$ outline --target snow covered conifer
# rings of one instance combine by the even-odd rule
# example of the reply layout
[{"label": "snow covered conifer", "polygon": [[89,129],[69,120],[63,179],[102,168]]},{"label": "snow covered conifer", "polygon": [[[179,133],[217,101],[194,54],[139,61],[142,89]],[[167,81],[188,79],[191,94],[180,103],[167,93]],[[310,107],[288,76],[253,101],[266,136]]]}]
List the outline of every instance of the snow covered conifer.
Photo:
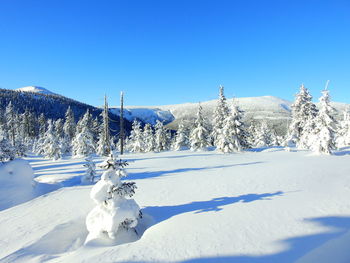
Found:
[{"label": "snow covered conifer", "polygon": [[223,123],[222,129],[218,135],[216,143],[217,145],[217,150],[225,153],[229,153],[235,151],[241,151],[243,148],[242,144],[247,144],[243,142],[244,137],[244,132],[242,118],[243,113],[238,107],[238,106],[233,104],[231,112],[227,115]]},{"label": "snow covered conifer", "polygon": [[63,127],[65,137],[66,137],[69,142],[71,142],[75,134],[75,132],[76,126],[73,112],[69,106],[65,114],[65,119]]},{"label": "snow covered conifer", "polygon": [[105,107],[101,114],[102,120],[102,122],[100,130],[99,137],[97,145],[98,145],[97,151],[99,155],[104,156],[109,156],[111,152],[111,147],[110,143],[111,139],[110,138],[110,134],[108,108],[106,97],[105,98]]},{"label": "snow covered conifer", "polygon": [[169,150],[170,146],[170,140],[169,135],[166,128],[164,127],[163,123],[157,120],[155,127],[155,151],[158,152]]},{"label": "snow covered conifer", "polygon": [[132,130],[130,135],[129,138],[129,148],[130,152],[143,152],[144,149],[143,134],[141,127],[141,125],[139,121],[135,119],[133,122],[132,126]]},{"label": "snow covered conifer", "polygon": [[86,163],[82,166],[86,167],[86,170],[84,176],[82,178],[82,183],[93,183],[96,175],[96,167],[91,156],[87,156],[89,157],[85,158]]},{"label": "snow covered conifer", "polygon": [[200,104],[199,104],[198,108],[197,117],[195,121],[195,125],[190,134],[190,139],[189,137],[190,142],[191,150],[205,150],[210,144],[209,133],[205,125],[204,119],[202,113],[202,108]]},{"label": "snow covered conifer", "polygon": [[337,146],[338,148],[348,146],[350,146],[350,107],[349,107],[344,111],[343,116],[344,116],[342,121],[341,121],[339,129],[337,134],[338,136],[336,140]]},{"label": "snow covered conifer", "polygon": [[76,134],[73,140],[72,145],[73,151],[73,155],[78,157],[87,156],[93,153],[95,153],[95,145],[93,135],[91,131],[90,122],[91,124],[91,115],[88,110],[87,111],[79,122],[78,122],[76,130]]},{"label": "snow covered conifer", "polygon": [[8,139],[4,138],[3,137],[0,141],[0,162],[10,161],[14,159],[16,155],[15,148],[9,143]]},{"label": "snow covered conifer", "polygon": [[134,200],[125,197],[132,197],[135,192],[136,186],[134,182],[122,182],[120,178],[127,176],[127,172],[123,169],[127,163],[120,160],[116,160],[112,155],[100,166],[107,170],[102,174],[101,179],[92,188],[90,195],[91,199],[98,205],[87,215],[86,224],[89,234],[85,242],[86,243],[92,240],[100,238],[107,238],[114,239],[118,238],[118,234],[126,230],[131,229],[136,227],[141,216],[140,208]]},{"label": "snow covered conifer", "polygon": [[41,152],[45,157],[56,160],[60,158],[61,158],[61,149],[58,137],[54,129],[54,125],[52,120],[48,120],[48,125],[47,132],[46,130],[44,137],[43,135],[43,140],[41,146]]},{"label": "snow covered conifer", "polygon": [[144,152],[150,152],[154,151],[155,145],[153,130],[151,125],[150,124],[146,124],[144,128],[143,135],[144,148]]},{"label": "snow covered conifer", "polygon": [[214,146],[219,146],[217,145],[218,141],[218,137],[221,132],[224,125],[225,118],[227,117],[230,111],[228,106],[227,103],[226,98],[224,94],[224,87],[220,85],[219,90],[219,97],[216,108],[215,109],[213,119],[213,130],[211,135],[212,137]]},{"label": "snow covered conifer", "polygon": [[308,90],[306,89],[304,85],[301,85],[300,90],[296,97],[295,101],[292,106],[292,121],[289,127],[288,136],[289,146],[291,142],[295,143],[298,148],[304,149],[309,147],[309,140],[308,138],[314,127],[313,121],[317,114],[317,109],[314,103],[312,103],[312,97]]},{"label": "snow covered conifer", "polygon": [[189,144],[188,136],[186,133],[186,131],[183,120],[181,120],[181,121],[176,132],[174,145],[173,148],[176,151],[183,150],[187,148],[188,148]]},{"label": "snow covered conifer", "polygon": [[260,128],[257,130],[256,137],[256,141],[255,139],[256,145],[256,147],[264,147],[271,146],[272,141],[271,138],[271,130],[268,126],[265,120],[260,124]]},{"label": "snow covered conifer", "polygon": [[330,100],[329,91],[326,89],[322,91],[322,95],[319,100],[320,100],[320,108],[318,114],[316,118],[316,125],[313,136],[312,141],[312,151],[319,153],[332,154],[332,152],[335,148],[335,141],[336,123],[335,119],[333,115],[335,110],[330,104]]},{"label": "snow covered conifer", "polygon": [[11,101],[10,101],[6,108],[5,113],[5,114],[6,123],[9,139],[14,147],[16,143],[16,139],[18,124],[18,120],[13,106]]},{"label": "snow covered conifer", "polygon": [[39,128],[39,132],[38,130],[39,136],[43,136],[45,134],[46,130],[47,121],[43,113],[42,112],[39,116],[38,120]]}]

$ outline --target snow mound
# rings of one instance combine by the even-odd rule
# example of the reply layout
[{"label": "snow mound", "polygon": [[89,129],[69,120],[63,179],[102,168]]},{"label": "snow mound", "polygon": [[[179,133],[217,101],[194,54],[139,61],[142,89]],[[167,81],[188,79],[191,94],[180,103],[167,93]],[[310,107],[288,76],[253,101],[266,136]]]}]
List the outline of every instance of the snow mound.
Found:
[{"label": "snow mound", "polygon": [[26,86],[28,87],[24,87],[16,89],[16,91],[25,92],[30,92],[42,94],[49,95],[58,95],[42,87],[36,86]]},{"label": "snow mound", "polygon": [[0,211],[27,201],[34,197],[34,190],[33,171],[28,161],[19,159],[0,165]]}]

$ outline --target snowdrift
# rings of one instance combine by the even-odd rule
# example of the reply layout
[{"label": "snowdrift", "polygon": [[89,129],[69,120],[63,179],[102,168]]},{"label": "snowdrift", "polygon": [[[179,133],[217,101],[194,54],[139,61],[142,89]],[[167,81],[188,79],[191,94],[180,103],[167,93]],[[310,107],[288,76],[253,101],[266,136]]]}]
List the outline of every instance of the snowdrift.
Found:
[{"label": "snowdrift", "polygon": [[0,184],[1,188],[0,193],[0,210],[3,210],[29,200],[33,198],[35,194],[34,190],[33,171],[28,161],[19,159],[0,165]]}]

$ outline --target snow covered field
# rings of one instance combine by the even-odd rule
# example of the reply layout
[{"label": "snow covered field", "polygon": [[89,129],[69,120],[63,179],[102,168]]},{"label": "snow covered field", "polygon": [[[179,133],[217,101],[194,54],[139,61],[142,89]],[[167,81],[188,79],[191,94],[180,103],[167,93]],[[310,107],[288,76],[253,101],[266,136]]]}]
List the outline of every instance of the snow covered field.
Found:
[{"label": "snow covered field", "polygon": [[[350,253],[348,247],[350,239],[350,152],[347,148],[333,156],[315,155],[307,151],[287,152],[279,147],[226,155],[213,152],[194,152],[188,151],[139,154],[127,154],[124,158],[130,161],[127,180],[135,181],[138,187],[135,197],[145,216],[139,227],[140,240],[121,239],[115,245],[97,246],[83,246],[87,233],[84,219],[95,205],[89,197],[91,185],[80,185],[80,178],[84,171],[83,159],[69,159],[54,161],[31,157],[27,158],[34,170],[34,176],[40,191],[35,191],[31,200],[27,197],[15,206],[1,199],[0,224],[0,262],[202,262],[279,262],[314,262],[328,262],[343,263],[350,262]],[[8,190],[1,184],[0,191]]]}]

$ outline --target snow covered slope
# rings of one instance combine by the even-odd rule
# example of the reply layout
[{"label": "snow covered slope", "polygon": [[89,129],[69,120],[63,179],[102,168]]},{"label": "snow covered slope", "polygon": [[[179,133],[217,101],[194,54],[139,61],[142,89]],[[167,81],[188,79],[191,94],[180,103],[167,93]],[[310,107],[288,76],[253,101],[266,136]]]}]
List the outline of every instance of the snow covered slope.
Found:
[{"label": "snow covered slope", "polygon": [[105,246],[83,246],[86,236],[85,217],[94,205],[89,196],[91,186],[79,185],[83,169],[81,159],[63,160],[54,162],[37,158],[30,158],[37,181],[51,183],[60,182],[61,189],[0,212],[0,262],[135,262],[163,262],[212,263],[217,262],[240,263],[290,263],[298,261],[304,263],[349,263],[350,259],[348,250],[350,225],[350,152],[347,148],[333,156],[316,156],[306,151],[286,152],[280,147],[234,154],[225,155],[214,152],[171,152],[124,155],[130,162],[128,180],[136,181],[138,188],[134,199],[142,206],[144,215],[154,221],[147,221],[147,228],[137,241]]},{"label": "snow covered slope", "polygon": [[[127,106],[124,113],[127,119],[131,121],[136,118],[141,120],[146,123],[154,124],[157,119],[167,124],[172,123],[169,128],[176,128],[178,123],[180,120],[191,121],[195,118],[198,106],[198,103],[185,103],[183,104],[168,105],[147,107],[145,106]],[[235,98],[235,103],[241,107],[245,112],[248,119],[252,118],[257,119],[287,120],[290,116],[290,110],[291,102],[272,96],[264,96],[262,97]],[[203,109],[204,116],[209,120],[212,120],[212,115],[217,103],[217,100],[210,100],[212,101],[201,102]],[[112,112],[119,115],[120,110],[116,107],[113,107]],[[227,101],[231,104],[232,100]]]},{"label": "snow covered slope", "polygon": [[[245,111],[245,116],[248,121],[253,120],[266,120],[278,130],[285,130],[286,127],[291,116],[291,108],[292,102],[273,96],[263,96],[261,97],[255,97],[235,98],[234,101],[241,109]],[[195,119],[198,107],[198,103],[183,103],[185,104],[180,104],[157,106],[125,106],[124,116],[130,121],[132,121],[136,118],[146,123],[155,124],[156,120],[162,121],[172,129],[177,129],[178,123],[182,120],[186,121],[190,123]],[[210,100],[212,101],[201,102],[203,109],[203,113],[206,119],[210,121],[216,106],[218,100]],[[338,112],[337,113],[339,119],[342,115],[342,113],[350,104],[334,102],[332,104]],[[120,110],[116,107],[112,107],[111,111],[119,116]],[[228,103],[232,104],[233,100],[229,98]]]},{"label": "snow covered slope", "polygon": [[52,92],[42,87],[34,86],[26,86],[28,87],[24,87],[16,89],[16,91],[27,92],[38,93],[48,95],[59,95],[57,94]]}]

